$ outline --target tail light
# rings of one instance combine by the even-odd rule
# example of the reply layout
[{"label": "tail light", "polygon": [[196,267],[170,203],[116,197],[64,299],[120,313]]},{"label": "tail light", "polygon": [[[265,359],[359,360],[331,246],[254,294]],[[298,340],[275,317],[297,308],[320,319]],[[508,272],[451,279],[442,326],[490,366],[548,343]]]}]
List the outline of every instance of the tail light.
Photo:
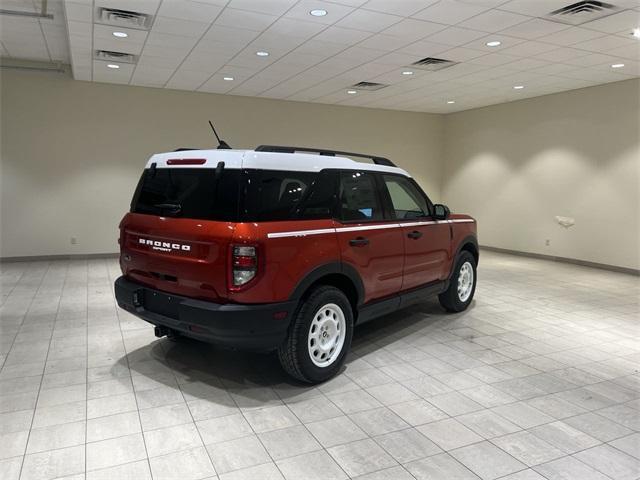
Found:
[{"label": "tail light", "polygon": [[258,252],[256,246],[238,245],[232,245],[231,266],[231,287],[236,288],[241,287],[250,281],[256,276],[258,268]]}]

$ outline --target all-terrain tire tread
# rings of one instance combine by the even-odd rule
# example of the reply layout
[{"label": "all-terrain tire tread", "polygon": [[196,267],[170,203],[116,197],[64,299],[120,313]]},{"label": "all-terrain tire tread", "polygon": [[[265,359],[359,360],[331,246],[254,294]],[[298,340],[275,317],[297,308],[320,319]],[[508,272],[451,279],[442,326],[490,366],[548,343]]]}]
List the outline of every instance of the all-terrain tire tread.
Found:
[{"label": "all-terrain tire tread", "polygon": [[300,329],[304,327],[303,322],[299,319],[304,319],[313,305],[316,298],[327,292],[332,291],[344,296],[342,291],[332,286],[324,285],[316,288],[303,300],[292,321],[287,338],[283,344],[278,349],[278,356],[281,364],[286,373],[299,380],[306,383],[312,383],[312,380],[305,376],[299,363],[297,354],[299,346],[298,338],[300,333]]}]

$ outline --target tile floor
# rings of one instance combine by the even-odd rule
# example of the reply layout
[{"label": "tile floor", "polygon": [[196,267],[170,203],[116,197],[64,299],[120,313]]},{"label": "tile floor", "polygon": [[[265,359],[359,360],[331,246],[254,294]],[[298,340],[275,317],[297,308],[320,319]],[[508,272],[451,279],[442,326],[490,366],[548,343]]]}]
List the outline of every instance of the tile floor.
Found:
[{"label": "tile floor", "polygon": [[0,477],[4,479],[205,479],[374,479],[635,479],[640,477],[640,326],[639,315],[640,279],[633,276],[488,252],[482,254],[476,302],[461,315],[445,315],[434,300],[358,328],[347,368],[335,379],[314,389],[293,383],[283,375],[274,356],[227,352],[196,342],[175,343],[156,339],[150,326],[116,308],[111,288],[118,271],[116,260],[64,261],[2,264],[0,366]]}]

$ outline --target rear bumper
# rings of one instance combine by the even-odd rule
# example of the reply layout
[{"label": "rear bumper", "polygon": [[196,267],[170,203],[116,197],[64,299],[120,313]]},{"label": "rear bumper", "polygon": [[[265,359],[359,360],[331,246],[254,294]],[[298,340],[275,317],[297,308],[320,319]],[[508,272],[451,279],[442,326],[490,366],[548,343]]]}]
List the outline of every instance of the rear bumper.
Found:
[{"label": "rear bumper", "polygon": [[[283,343],[286,337],[289,323],[296,306],[296,301],[266,304],[218,304],[165,293],[129,280],[120,276],[115,283],[115,294],[118,305],[130,313],[154,325],[175,330],[186,336],[228,347],[251,350],[273,350]],[[273,315],[287,311],[285,318],[277,320]]]}]

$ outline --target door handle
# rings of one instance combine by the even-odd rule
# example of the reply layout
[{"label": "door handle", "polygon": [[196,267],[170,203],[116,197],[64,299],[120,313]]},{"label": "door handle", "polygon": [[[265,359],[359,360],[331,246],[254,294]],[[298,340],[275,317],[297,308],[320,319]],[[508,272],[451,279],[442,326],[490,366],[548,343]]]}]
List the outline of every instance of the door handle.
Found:
[{"label": "door handle", "polygon": [[361,237],[357,237],[357,238],[349,240],[349,242],[350,246],[357,247],[365,246],[369,244],[369,240],[367,238]]},{"label": "door handle", "polygon": [[419,239],[423,234],[422,232],[418,231],[413,231],[409,233],[408,232],[407,236],[412,239]]}]

